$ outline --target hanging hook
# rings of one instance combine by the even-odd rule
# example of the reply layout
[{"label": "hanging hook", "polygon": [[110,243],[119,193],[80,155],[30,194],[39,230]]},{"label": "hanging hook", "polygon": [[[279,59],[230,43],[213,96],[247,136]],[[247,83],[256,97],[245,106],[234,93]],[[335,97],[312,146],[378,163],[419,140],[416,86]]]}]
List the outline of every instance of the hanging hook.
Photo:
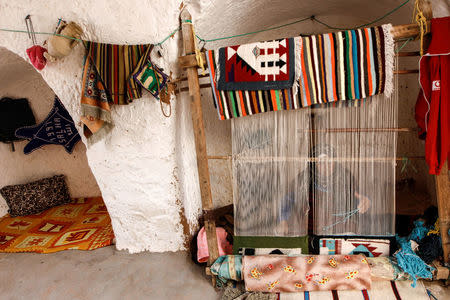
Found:
[{"label": "hanging hook", "polygon": [[204,43],[199,45],[200,51],[204,51],[205,49],[206,44],[207,44],[206,40],[202,39],[201,41],[200,39],[200,43]]},{"label": "hanging hook", "polygon": [[162,44],[157,44],[156,43],[155,48],[157,47],[156,52],[158,56],[159,57],[163,57],[162,52],[160,52],[164,50],[162,46]]},{"label": "hanging hook", "polygon": [[63,21],[63,19],[62,18],[58,18],[58,21],[54,31],[54,34],[57,33],[58,29],[59,29],[60,25]]},{"label": "hanging hook", "polygon": [[36,38],[32,22],[30,15],[27,15],[25,19],[26,26],[27,28],[27,32],[30,39],[32,40],[34,46],[35,44],[36,46]]}]

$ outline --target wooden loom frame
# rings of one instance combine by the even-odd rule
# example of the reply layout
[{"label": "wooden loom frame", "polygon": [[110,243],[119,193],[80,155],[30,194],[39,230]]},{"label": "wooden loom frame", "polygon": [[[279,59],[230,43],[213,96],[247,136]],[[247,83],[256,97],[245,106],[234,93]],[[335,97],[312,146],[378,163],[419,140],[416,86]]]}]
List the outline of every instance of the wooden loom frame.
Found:
[{"label": "wooden loom frame", "polygon": [[[209,257],[206,270],[207,275],[211,275],[208,267],[219,257],[217,242],[215,219],[218,214],[213,208],[212,196],[208,163],[208,159],[229,159],[229,156],[207,156],[206,145],[205,129],[202,111],[200,89],[211,86],[208,84],[199,84],[199,77],[206,77],[198,74],[199,64],[195,53],[196,49],[191,16],[186,8],[180,14],[182,29],[183,43],[185,55],[178,58],[178,62],[179,66],[187,71],[187,77],[181,78],[176,81],[188,80],[188,89],[191,100],[190,104],[194,134],[200,190],[204,220],[204,225],[206,233],[209,252]],[[445,163],[440,175],[436,177],[436,185],[442,243],[444,251],[444,260],[448,264],[450,251],[450,241],[448,233],[450,225],[450,201],[445,201],[450,198],[450,184],[447,163]],[[418,24],[410,24],[393,26],[392,33],[396,41],[406,38],[417,38],[420,34],[420,30]],[[432,18],[431,4],[425,1],[424,6],[424,11],[428,20]],[[401,74],[417,73],[419,70],[402,70],[394,73]],[[418,52],[403,52],[397,56],[417,56]],[[200,53],[204,63],[205,61],[205,53]],[[218,210],[229,211],[229,206]],[[403,128],[397,131],[411,131],[407,128]],[[212,275],[213,285],[216,279]],[[428,22],[427,30],[430,28],[430,23]],[[425,34],[429,34],[428,30]]]}]

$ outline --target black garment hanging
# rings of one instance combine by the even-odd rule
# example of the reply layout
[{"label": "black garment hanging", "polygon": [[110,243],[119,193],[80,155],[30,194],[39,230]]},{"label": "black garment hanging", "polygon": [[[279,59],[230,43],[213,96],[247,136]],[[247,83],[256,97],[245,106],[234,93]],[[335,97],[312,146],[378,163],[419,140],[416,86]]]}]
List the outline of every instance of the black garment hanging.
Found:
[{"label": "black garment hanging", "polygon": [[22,139],[15,137],[15,130],[21,127],[35,125],[36,121],[32,111],[26,98],[16,99],[6,97],[1,99],[0,100],[0,141],[6,143],[10,143],[12,147],[12,151],[14,151],[14,146],[13,142]]}]

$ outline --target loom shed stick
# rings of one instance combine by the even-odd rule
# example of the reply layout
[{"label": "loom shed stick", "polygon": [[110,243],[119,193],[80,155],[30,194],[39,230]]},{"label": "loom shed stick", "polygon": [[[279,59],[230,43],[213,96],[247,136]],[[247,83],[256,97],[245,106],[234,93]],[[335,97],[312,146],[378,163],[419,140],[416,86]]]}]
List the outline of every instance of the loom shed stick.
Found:
[{"label": "loom shed stick", "polygon": [[[406,158],[410,160],[423,160],[426,158],[423,156],[410,156],[406,157],[380,157],[376,158],[352,157],[332,158],[328,158],[327,161],[350,162],[357,161],[378,162],[389,162],[393,160],[402,161]],[[314,162],[319,160],[314,157],[285,157],[267,156],[267,157],[241,157],[241,160],[259,160],[259,161],[263,158],[267,161],[298,161],[305,162],[303,161]],[[209,155],[206,157],[210,160],[232,160],[232,155]]]},{"label": "loom shed stick", "polygon": [[[408,24],[404,25],[396,25],[392,26],[391,32],[395,41],[402,40],[400,39],[415,38],[420,35],[420,27],[416,24]],[[195,57],[195,54],[191,53],[186,53],[186,55],[179,58],[178,62],[181,68],[185,68],[190,67],[197,66],[197,61]],[[427,30],[424,34],[428,34],[431,27],[429,20],[427,23]],[[203,51],[202,57],[204,61],[207,59]],[[408,55],[399,55],[402,56],[406,56]],[[414,54],[409,54],[409,56]]]},{"label": "loom shed stick", "polygon": [[[186,68],[189,87],[189,92],[191,100],[191,105],[190,103],[196,149],[197,163],[200,189],[201,193],[202,206],[203,210],[207,212],[213,209],[212,194],[211,195],[210,179],[207,156],[205,132],[203,116],[202,111],[200,90],[197,65]],[[184,49],[186,55],[195,53],[195,43],[192,26],[191,15],[185,8],[181,13],[182,30]],[[215,221],[205,217],[205,228],[207,239],[209,253],[208,266],[212,264],[218,257],[218,250]]]}]

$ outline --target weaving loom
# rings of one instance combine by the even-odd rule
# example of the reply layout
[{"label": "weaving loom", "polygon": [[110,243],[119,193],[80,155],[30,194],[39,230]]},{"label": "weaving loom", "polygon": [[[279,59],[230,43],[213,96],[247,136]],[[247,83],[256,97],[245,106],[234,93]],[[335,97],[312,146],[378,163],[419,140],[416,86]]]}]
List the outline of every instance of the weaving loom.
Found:
[{"label": "weaving loom", "polygon": [[[395,193],[395,169],[397,133],[393,129],[397,127],[397,91],[389,95],[379,94],[360,100],[350,100],[318,105],[300,110],[271,112],[232,120],[233,190],[235,213],[235,235],[240,236],[304,236],[308,234],[335,236],[340,235],[389,236],[394,235]],[[387,84],[392,91],[392,68],[387,67]],[[389,49],[387,60],[393,61],[393,49]],[[308,212],[311,208],[313,213],[308,225]]]},{"label": "weaving loom", "polygon": [[[389,130],[397,126],[397,101],[395,96],[388,98],[381,95],[368,99],[362,107],[351,107],[307,109],[292,111],[272,112],[247,118],[234,119],[232,123],[233,177],[233,189],[235,209],[235,234],[245,236],[302,236],[308,233],[309,196],[313,198],[314,216],[313,233],[319,235],[364,235],[380,236],[394,235],[395,165],[397,132]],[[359,195],[367,197],[370,203],[365,213],[358,212],[358,205],[361,200],[355,196],[355,192]],[[322,157],[321,150],[329,148],[332,153]],[[324,176],[319,175],[319,169],[323,169]],[[312,110],[315,117],[312,121]]]},{"label": "weaving loom", "polygon": [[[184,46],[185,55],[180,58],[179,63],[180,67],[186,69],[188,73],[187,77],[190,83],[189,87],[180,89],[180,92],[189,90],[192,97],[191,108],[193,120],[194,131],[196,132],[195,139],[197,154],[197,160],[199,176],[199,182],[202,199],[202,206],[205,217],[205,226],[207,234],[210,257],[209,264],[211,264],[218,255],[217,243],[215,231],[215,223],[213,215],[214,212],[211,192],[208,163],[209,159],[228,159],[228,156],[207,155],[206,150],[206,143],[204,123],[202,115],[201,101],[202,97],[200,91],[201,88],[212,87],[214,103],[218,113],[219,119],[223,120],[233,118],[235,118],[236,123],[232,123],[233,131],[233,136],[244,136],[233,129],[242,125],[242,134],[245,130],[245,125],[239,123],[257,116],[251,116],[238,121],[242,117],[272,111],[297,109],[306,106],[294,98],[297,89],[295,86],[291,89],[283,90],[272,90],[263,92],[247,91],[240,90],[232,91],[219,91],[216,79],[221,75],[217,73],[217,61],[213,51],[207,51],[204,55],[192,54],[196,50],[195,35],[192,28],[191,15],[185,10],[181,13],[182,27]],[[250,143],[243,142],[235,144],[233,140],[233,190],[235,214],[235,231],[237,235],[234,238],[234,248],[239,240],[244,240],[251,245],[248,247],[264,247],[262,240],[268,240],[278,243],[277,247],[290,248],[302,247],[302,241],[304,246],[305,239],[294,235],[301,235],[307,232],[307,228],[289,228],[280,230],[277,215],[281,215],[281,205],[274,203],[266,208],[260,206],[264,201],[256,199],[256,203],[250,203],[251,195],[244,195],[248,191],[258,191],[256,195],[261,194],[258,189],[275,190],[270,184],[258,182],[252,178],[243,178],[246,176],[252,176],[248,170],[254,170],[257,168],[251,166],[250,162],[255,161],[263,166],[262,160],[263,154],[258,158],[241,155],[236,156],[236,151],[242,151],[245,155],[257,152],[256,148],[252,148]],[[381,155],[383,150],[372,146],[372,154],[368,147],[363,147],[370,155],[368,158],[357,152],[355,148],[359,143],[352,143],[354,158],[354,162],[370,162],[366,168],[366,172],[371,171],[383,175],[382,168],[389,178],[394,172],[395,151],[391,152],[392,156],[386,155]],[[356,130],[360,134],[352,135],[349,139],[354,141],[362,136],[367,136],[361,140],[371,141],[378,141],[383,138],[386,138],[381,148],[387,149],[386,145],[390,143],[389,138],[396,143],[397,136],[396,132],[406,130],[399,130],[404,128],[389,127],[396,125],[396,121],[391,119],[390,126],[380,121],[376,124],[370,124],[371,120],[366,121],[367,128],[362,126]],[[387,31],[391,34],[391,38],[397,42],[403,39],[409,39],[429,33],[429,27],[423,28],[414,24],[392,26],[391,30],[384,30],[385,38]],[[306,169],[309,163],[317,161],[312,154],[313,146],[317,139],[312,137],[316,132],[314,121],[310,120],[306,122],[308,127],[303,127],[308,130],[304,135],[309,136],[309,140],[300,142],[296,141],[297,144],[308,143],[306,149],[310,149],[306,158],[300,157],[297,167],[302,166]],[[380,211],[389,210],[393,213],[394,191],[393,187],[388,187],[386,191],[380,189],[380,183],[376,182],[377,188],[382,191],[386,197],[384,201],[374,204],[375,209],[370,212],[375,216],[377,207],[387,203],[389,204]],[[393,215],[384,213],[383,218],[389,222],[386,226],[379,226],[378,229],[374,226],[368,231],[377,232],[383,232],[387,235],[392,235],[393,229]],[[445,201],[448,190],[444,183],[449,181],[443,176],[439,176],[437,181],[438,203]],[[345,106],[349,107],[355,104],[359,105],[369,101],[371,99],[353,102],[348,99],[357,99],[355,90],[346,86],[346,93],[353,94],[355,91],[355,98],[342,98],[337,100],[346,100],[339,103],[332,103],[333,106]],[[198,68],[203,66],[203,61],[206,61],[210,72],[209,76],[211,81],[211,84],[199,84]],[[272,162],[277,161],[291,161],[295,158],[284,155],[282,159],[275,157],[269,160],[266,169],[281,170],[281,163],[278,167]],[[341,157],[333,158],[327,160],[332,161],[339,160],[343,162],[347,160],[348,165],[352,166],[344,149],[337,148],[337,152]],[[371,90],[370,83],[366,82],[358,87],[362,95],[362,88],[366,96],[372,95]],[[404,74],[417,73],[417,70],[395,70],[393,74]],[[298,222],[303,224],[307,223],[306,218],[306,211],[305,213],[296,216]],[[353,52],[354,47],[365,50],[371,47],[365,48],[363,43],[362,47],[358,41],[356,44],[348,45]],[[313,73],[318,75],[317,71],[328,72],[329,64],[325,63],[324,69],[314,68]],[[336,128],[326,129],[326,125],[322,124],[322,126],[318,117],[319,122],[318,129],[322,128],[331,131],[339,131],[343,128]],[[367,181],[367,177],[361,170],[353,176]],[[397,56],[406,56],[417,55],[416,52],[399,52]],[[369,72],[364,71],[364,76],[358,71],[357,79],[366,80],[366,76]],[[354,71],[359,69],[352,68],[349,75],[344,73],[345,77],[350,76],[356,76]],[[311,102],[311,105],[319,103],[329,102],[328,91],[326,93],[327,97],[324,102]],[[341,132],[355,132],[354,128],[348,127]],[[364,41],[367,41],[367,36],[363,36],[358,33],[357,40],[360,41],[362,36]],[[377,111],[377,109],[371,109],[372,114],[383,114],[383,111]],[[293,190],[284,180],[283,185],[288,191]],[[384,164],[391,166],[378,167],[378,162],[387,162]],[[349,228],[343,228],[343,230],[329,230],[336,232],[346,232]],[[356,61],[360,63],[364,56],[357,56]],[[239,234],[254,234],[259,236],[239,236]],[[290,138],[290,142],[294,141],[299,134],[297,132],[294,137]],[[291,174],[283,174],[285,179],[293,175],[291,170]],[[208,266],[206,270],[207,275],[212,275]],[[281,116],[282,112],[279,112],[280,116],[276,117],[288,119],[288,117]],[[328,80],[325,82],[325,89],[329,87]],[[268,134],[262,132],[256,135],[264,136]],[[379,97],[376,101],[384,101],[383,97]],[[274,146],[266,145],[266,151]],[[244,167],[246,159],[250,167]],[[267,234],[273,235],[278,234],[274,237],[263,236]],[[373,56],[374,61],[378,58],[379,62],[380,56]],[[355,213],[350,211],[350,217],[354,217]],[[406,42],[397,50],[399,51],[405,46]],[[300,82],[299,87],[303,93],[303,87]],[[370,187],[365,181],[366,188],[368,191]],[[256,141],[261,141],[261,137],[256,137]],[[344,222],[349,217],[344,214]],[[393,71],[394,68],[389,66],[388,70]],[[389,87],[385,86],[385,92],[389,90]],[[397,105],[394,100],[394,108],[397,109]],[[253,214],[257,212],[256,217],[247,214]],[[370,200],[371,207],[375,200]],[[216,277],[212,276],[213,285]],[[365,68],[367,65],[363,63],[361,66]],[[373,132],[370,134],[365,134],[362,132]],[[276,183],[280,180],[271,179]],[[377,119],[372,117],[372,123]],[[332,69],[337,65],[331,64]],[[372,66],[372,57],[370,57],[370,62]],[[267,117],[273,113],[266,113]],[[240,176],[245,180],[240,180],[238,176]],[[266,222],[260,226],[259,222]],[[370,25],[376,22],[372,22],[365,25]],[[355,62],[354,56],[350,59]],[[378,128],[375,125],[384,125]],[[342,54],[340,47],[338,53]],[[316,112],[316,106],[312,109]],[[287,140],[284,136],[281,140]],[[391,149],[395,149],[395,143]],[[374,199],[380,198],[383,196],[378,196]],[[392,50],[392,61],[394,55]],[[328,40],[325,46],[328,47]],[[262,236],[263,239],[256,239]],[[389,80],[385,77],[385,82]],[[294,150],[300,152],[304,150]],[[259,152],[264,153],[263,149]],[[296,168],[291,167],[293,171]],[[292,236],[287,239],[286,236]],[[301,113],[298,109],[296,112]],[[272,127],[270,130],[275,131]],[[274,140],[278,139],[277,135]],[[252,150],[246,151],[247,148]],[[371,139],[367,138],[371,135]],[[234,189],[242,189],[237,191]],[[302,201],[298,201],[303,205]],[[342,89],[342,82],[340,86]],[[285,170],[289,169],[284,167]]]}]

